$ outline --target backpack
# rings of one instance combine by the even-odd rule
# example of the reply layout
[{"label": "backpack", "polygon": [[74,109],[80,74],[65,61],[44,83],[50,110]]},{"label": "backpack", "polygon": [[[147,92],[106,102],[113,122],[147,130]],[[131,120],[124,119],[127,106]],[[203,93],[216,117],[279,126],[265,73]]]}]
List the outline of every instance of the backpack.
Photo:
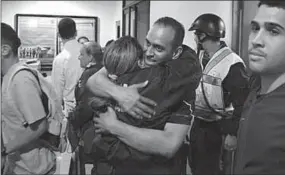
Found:
[{"label": "backpack", "polygon": [[[28,65],[24,63],[25,64],[20,64],[12,73],[9,80],[7,86],[8,92],[9,94],[9,87],[15,75],[21,71],[25,70],[31,72],[36,78],[40,86],[42,93],[42,102],[44,106],[44,108],[47,114],[48,128],[47,132],[46,132],[39,138],[41,143],[46,147],[55,152],[65,152],[67,145],[66,127],[67,123],[66,124],[66,119],[64,119],[64,115],[62,110],[61,103],[57,98],[56,92],[55,91],[51,83],[50,83],[45,79],[41,73]],[[22,118],[24,126],[28,124],[27,123],[24,118]]]}]

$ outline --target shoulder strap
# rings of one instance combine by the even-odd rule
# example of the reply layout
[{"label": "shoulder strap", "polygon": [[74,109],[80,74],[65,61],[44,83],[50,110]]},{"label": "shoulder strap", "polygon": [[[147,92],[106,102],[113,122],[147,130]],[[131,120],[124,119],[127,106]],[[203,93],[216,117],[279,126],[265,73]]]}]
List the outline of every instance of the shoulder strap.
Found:
[{"label": "shoulder strap", "polygon": [[[228,49],[225,49],[224,51],[215,58],[215,60],[214,60],[206,67],[205,72],[206,73],[207,73],[216,65],[221,61],[227,56],[232,53],[232,51]],[[209,101],[207,97],[205,92],[203,79],[202,77],[201,85],[202,93],[207,106],[208,106],[209,109],[214,113],[222,116],[225,117],[225,115],[217,111],[211,106]]]},{"label": "shoulder strap", "polygon": [[221,61],[230,54],[233,52],[229,49],[226,49],[222,51],[217,57],[211,59],[213,59],[213,60],[209,62],[207,66],[205,68],[204,73],[207,74],[208,74],[210,70],[214,67]]}]

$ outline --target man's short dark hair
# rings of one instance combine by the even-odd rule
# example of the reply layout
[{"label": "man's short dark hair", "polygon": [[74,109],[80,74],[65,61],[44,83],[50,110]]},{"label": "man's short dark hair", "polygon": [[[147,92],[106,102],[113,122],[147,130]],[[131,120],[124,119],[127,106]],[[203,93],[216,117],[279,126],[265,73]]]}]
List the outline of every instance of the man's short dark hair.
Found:
[{"label": "man's short dark hair", "polygon": [[89,40],[86,36],[82,36],[77,39],[78,42],[82,39],[88,40],[86,41],[89,42]]},{"label": "man's short dark hair", "polygon": [[258,6],[259,7],[262,5],[266,5],[270,7],[272,7],[283,8],[285,11],[285,1],[283,0],[260,0]]},{"label": "man's short dark hair", "polygon": [[75,36],[76,32],[76,24],[74,20],[70,18],[64,18],[61,20],[60,21],[58,25],[58,30],[60,35],[62,39],[69,39]]},{"label": "man's short dark hair", "polygon": [[173,18],[169,17],[161,17],[163,18],[159,18],[154,24],[167,26],[172,27],[175,32],[174,41],[173,45],[175,48],[183,44],[183,42],[185,34],[185,29],[183,25],[179,22]]},{"label": "man's short dark hair", "polygon": [[20,47],[21,43],[21,42],[17,34],[13,28],[7,24],[5,23],[1,23],[1,39],[2,45],[5,44],[9,44],[12,49],[13,54],[16,55],[18,54],[18,48]]}]

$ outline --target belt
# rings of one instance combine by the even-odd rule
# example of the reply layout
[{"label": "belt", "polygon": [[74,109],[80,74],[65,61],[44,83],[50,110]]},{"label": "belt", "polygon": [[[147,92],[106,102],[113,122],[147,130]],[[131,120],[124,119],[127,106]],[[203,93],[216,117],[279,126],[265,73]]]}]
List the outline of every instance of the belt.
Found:
[{"label": "belt", "polygon": [[210,111],[206,110],[204,110],[196,109],[196,112],[194,113],[194,117],[204,121],[209,122],[219,121],[225,119],[229,119],[233,118],[233,114],[232,112],[234,111],[224,111],[219,113],[222,113],[222,116],[218,114],[216,114]]},{"label": "belt", "polygon": [[75,103],[75,100],[64,100],[64,102],[69,103]]},{"label": "belt", "polygon": [[214,114],[206,117],[196,116],[194,116],[194,117],[201,120],[208,122],[214,122],[222,120],[222,117]]}]

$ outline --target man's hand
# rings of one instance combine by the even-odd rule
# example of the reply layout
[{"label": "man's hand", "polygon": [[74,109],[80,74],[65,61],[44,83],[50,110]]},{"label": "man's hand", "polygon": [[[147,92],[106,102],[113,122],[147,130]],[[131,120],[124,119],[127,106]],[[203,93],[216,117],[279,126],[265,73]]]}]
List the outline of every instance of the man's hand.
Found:
[{"label": "man's hand", "polygon": [[109,99],[114,99],[120,106],[123,110],[135,118],[150,117],[154,114],[154,107],[156,104],[155,102],[147,98],[143,97],[138,93],[138,89],[141,88],[145,87],[148,83],[148,81],[130,86],[131,87],[122,87],[114,83],[108,78],[108,73],[107,71],[104,67],[101,69],[89,78],[86,85],[89,90],[95,95],[101,97],[103,97]]},{"label": "man's hand", "polygon": [[157,104],[154,101],[144,97],[139,94],[138,91],[139,88],[143,88],[148,84],[148,80],[144,82],[139,84],[135,84],[131,86],[122,88],[122,91],[117,95],[116,100],[123,109],[126,112],[132,116],[136,118],[141,118],[145,117],[149,118],[153,115],[155,114],[154,108]]},{"label": "man's hand", "polygon": [[117,118],[117,116],[114,110],[110,107],[108,107],[107,112],[99,114],[100,117],[94,117],[93,119],[96,130],[95,133],[111,132],[112,128],[118,124],[119,122]]},{"label": "man's hand", "polygon": [[225,143],[224,145],[225,149],[231,151],[236,149],[237,145],[237,140],[236,136],[233,136],[228,134],[225,139]]}]

